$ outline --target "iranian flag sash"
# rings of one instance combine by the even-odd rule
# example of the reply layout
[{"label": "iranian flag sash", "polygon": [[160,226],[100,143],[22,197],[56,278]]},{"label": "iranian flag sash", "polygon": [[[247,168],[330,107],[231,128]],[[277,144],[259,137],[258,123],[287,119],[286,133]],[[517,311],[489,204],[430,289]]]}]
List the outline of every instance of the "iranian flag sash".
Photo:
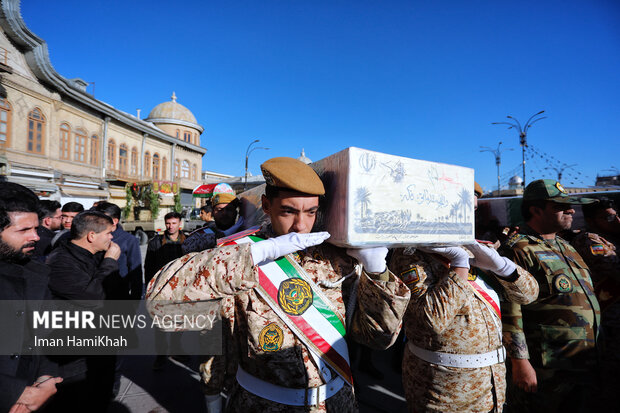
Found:
[{"label": "iranian flag sash", "polygon": [[[349,356],[345,337],[346,333],[344,320],[341,314],[335,310],[329,300],[290,254],[273,261],[268,262],[258,266],[259,284],[255,289],[271,308],[291,330],[308,348],[312,352],[339,374],[346,382],[352,385],[352,375],[349,363]],[[225,245],[259,242],[264,239],[251,235],[226,241]]]},{"label": "iranian flag sash", "polygon": [[474,274],[468,274],[468,281],[473,288],[475,293],[485,304],[492,314],[496,315],[501,320],[500,302],[499,297],[495,290],[482,278],[477,270]]}]

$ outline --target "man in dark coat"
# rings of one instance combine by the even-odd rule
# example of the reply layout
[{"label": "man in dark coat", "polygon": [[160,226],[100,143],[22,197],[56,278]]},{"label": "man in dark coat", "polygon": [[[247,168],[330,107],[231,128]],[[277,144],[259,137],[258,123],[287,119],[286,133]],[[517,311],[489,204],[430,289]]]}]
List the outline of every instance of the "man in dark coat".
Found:
[{"label": "man in dark coat", "polygon": [[[79,214],[73,219],[70,242],[59,244],[48,257],[47,262],[51,269],[49,285],[53,295],[56,299],[97,301],[105,299],[104,280],[112,274],[118,271],[119,246],[112,241],[114,226],[112,219],[103,213],[94,211],[86,211]],[[67,383],[59,393],[53,405],[55,411],[98,411],[105,412],[108,404],[112,397],[112,387],[114,382],[115,356],[87,356],[69,358],[60,366]]]},{"label": "man in dark coat", "polygon": [[[29,258],[39,238],[36,231],[38,224],[37,207],[38,199],[29,189],[13,183],[3,182],[0,185],[0,301],[16,300],[23,304],[23,310],[16,311],[16,317],[23,317],[26,308],[25,300],[42,300],[51,298],[47,287],[49,270],[46,266]],[[38,410],[56,391],[56,384],[63,380],[59,377],[54,377],[57,368],[44,357],[35,354],[15,353],[0,356],[0,411],[27,412]],[[33,339],[33,332],[24,324],[21,330],[2,333],[12,335],[11,339],[27,350]]]},{"label": "man in dark coat", "polygon": [[33,257],[37,257],[40,261],[44,262],[46,257],[52,250],[51,242],[55,235],[56,231],[60,230],[62,217],[61,206],[58,201],[46,200],[39,201],[38,210],[39,226],[37,229],[37,233],[40,239],[36,242]]}]

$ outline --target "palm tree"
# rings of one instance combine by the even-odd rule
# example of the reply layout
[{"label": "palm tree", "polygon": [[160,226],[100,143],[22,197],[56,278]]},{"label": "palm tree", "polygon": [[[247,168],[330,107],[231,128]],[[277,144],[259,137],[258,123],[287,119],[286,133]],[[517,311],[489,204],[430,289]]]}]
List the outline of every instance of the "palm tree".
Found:
[{"label": "palm tree", "polygon": [[470,193],[464,188],[463,187],[461,191],[459,194],[459,205],[462,211],[463,217],[463,221],[465,222],[468,210],[472,208]]},{"label": "palm tree", "polygon": [[370,199],[371,191],[364,187],[359,187],[356,192],[356,201],[360,204],[361,208],[361,219],[364,219],[366,217],[370,203]]}]

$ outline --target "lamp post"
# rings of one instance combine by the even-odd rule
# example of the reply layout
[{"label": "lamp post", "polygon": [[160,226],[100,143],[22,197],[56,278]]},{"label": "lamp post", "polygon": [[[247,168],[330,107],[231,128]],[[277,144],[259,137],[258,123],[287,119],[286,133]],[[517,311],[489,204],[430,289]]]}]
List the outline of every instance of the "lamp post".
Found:
[{"label": "lamp post", "polygon": [[522,157],[523,179],[523,186],[525,187],[526,183],[525,168],[525,149],[527,146],[527,133],[530,127],[536,122],[547,117],[545,116],[535,119],[534,118],[545,112],[543,110],[535,114],[530,117],[523,127],[521,125],[517,119],[509,115],[506,117],[512,121],[502,122],[493,122],[494,125],[500,124],[504,124],[509,125],[509,129],[514,128],[518,130],[520,139],[520,144],[522,148]]},{"label": "lamp post", "polygon": [[247,188],[248,168],[248,162],[249,156],[254,150],[259,149],[269,150],[271,148],[261,147],[257,147],[251,148],[254,144],[259,142],[261,140],[257,139],[255,140],[249,144],[246,150],[245,161],[245,171],[244,188],[244,192]]},{"label": "lamp post", "polygon": [[[498,144],[497,149],[493,149],[489,147],[479,147],[481,148],[480,152],[486,152],[486,151],[490,152],[494,154],[497,167],[497,195],[499,198],[500,194],[500,176],[501,154],[500,147],[502,143],[501,140]],[[514,149],[510,148],[509,148],[505,150],[507,150],[511,151]]]},{"label": "lamp post", "polygon": [[556,172],[558,175],[557,181],[560,182],[561,182],[562,175],[564,170],[575,166],[578,164],[566,165],[568,164],[564,164],[558,168],[556,167],[546,167],[543,169],[547,170],[547,169],[556,171]]}]

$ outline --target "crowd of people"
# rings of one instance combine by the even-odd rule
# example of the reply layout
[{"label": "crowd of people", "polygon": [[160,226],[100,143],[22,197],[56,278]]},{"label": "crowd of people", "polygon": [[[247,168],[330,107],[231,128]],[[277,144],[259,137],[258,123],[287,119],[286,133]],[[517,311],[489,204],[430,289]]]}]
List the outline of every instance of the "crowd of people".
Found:
[{"label": "crowd of people", "polygon": [[[293,158],[273,158],[260,166],[267,185],[261,203],[268,222],[248,230],[239,214],[240,200],[232,193],[215,194],[199,213],[206,225],[188,234],[182,231],[182,216],[174,211],[164,215],[166,230],[149,241],[143,270],[138,239],[122,230],[120,207],[104,200],[86,211],[80,203],[39,200],[28,188],[0,181],[0,300],[165,300],[186,301],[221,300],[222,354],[202,358],[200,370],[207,411],[338,412],[358,411],[348,349],[356,343],[378,351],[402,342],[402,381],[410,412],[562,412],[607,411],[615,407],[615,392],[620,386],[620,263],[616,251],[620,238],[620,221],[613,201],[570,196],[560,183],[549,179],[533,181],[524,190],[521,208],[523,226],[501,229],[489,239],[461,246],[442,246],[341,248],[329,244],[329,233],[312,231],[326,188],[312,168]],[[114,356],[46,357],[34,353],[0,356],[0,410],[13,412],[48,411],[105,411],[117,391],[123,358]],[[154,339],[158,350],[152,369],[161,371],[179,334],[156,332]],[[577,231],[571,227],[575,208],[581,208],[587,227]],[[33,339],[27,327],[17,333],[24,344]],[[483,190],[476,184],[475,203]]]}]

